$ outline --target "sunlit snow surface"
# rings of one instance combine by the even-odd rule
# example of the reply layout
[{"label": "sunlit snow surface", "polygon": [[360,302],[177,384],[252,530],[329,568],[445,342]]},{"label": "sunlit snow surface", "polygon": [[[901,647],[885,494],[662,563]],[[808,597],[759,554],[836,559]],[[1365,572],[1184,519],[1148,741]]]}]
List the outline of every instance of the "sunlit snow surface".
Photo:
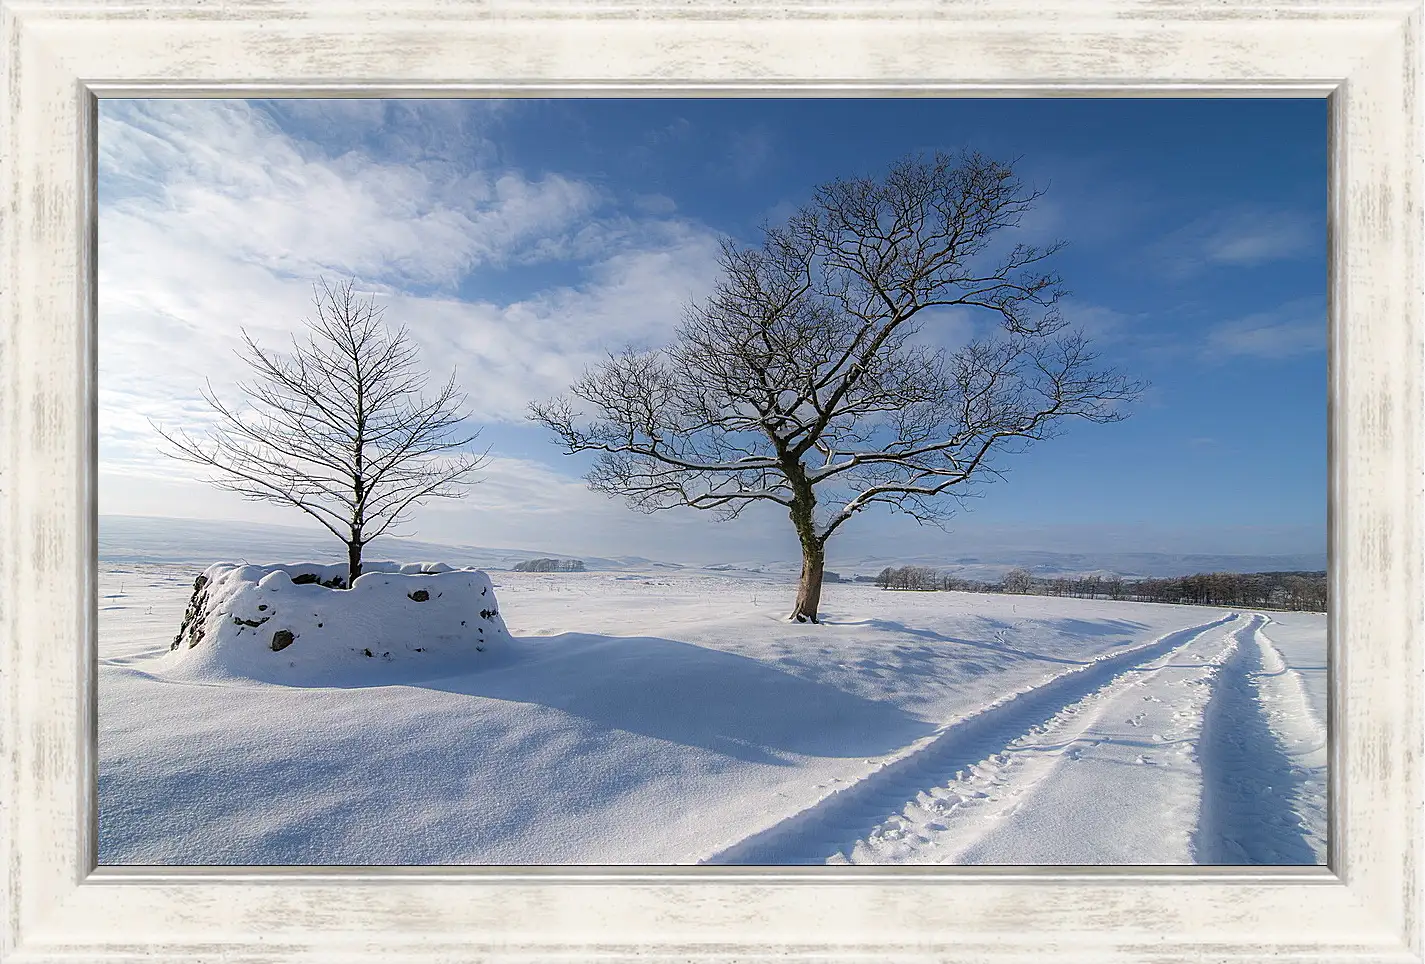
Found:
[{"label": "sunlit snow surface", "polygon": [[379,683],[305,678],[300,686],[240,679],[183,679],[166,660],[200,565],[100,563],[99,710],[100,863],[107,864],[589,864],[902,862],[909,863],[1321,863],[1325,854],[1325,617],[1036,597],[880,591],[869,585],[828,584],[820,627],[786,622],[795,589],[785,576],[720,572],[490,573],[512,639],[507,656],[460,675],[424,675],[404,663]]}]

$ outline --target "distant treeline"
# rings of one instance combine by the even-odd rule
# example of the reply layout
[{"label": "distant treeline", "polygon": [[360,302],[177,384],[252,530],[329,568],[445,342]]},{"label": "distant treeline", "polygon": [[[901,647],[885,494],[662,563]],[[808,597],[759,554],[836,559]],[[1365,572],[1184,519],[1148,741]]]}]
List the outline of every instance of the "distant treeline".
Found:
[{"label": "distant treeline", "polygon": [[877,581],[877,577],[868,575],[857,575],[849,577],[845,577],[838,573],[830,570],[825,570],[823,574],[823,583],[840,583],[844,582],[863,583],[869,583]]},{"label": "distant treeline", "polygon": [[581,559],[563,560],[552,558],[537,558],[518,563],[513,567],[513,571],[520,572],[582,572],[586,569],[585,564]]},{"label": "distant treeline", "polygon": [[1226,572],[1202,573],[1180,577],[1131,579],[1095,576],[1037,578],[1024,569],[1010,570],[999,583],[962,579],[928,567],[906,566],[884,568],[875,578],[876,586],[890,590],[946,591],[950,590],[1026,594],[1081,598],[1302,611],[1325,612],[1328,600],[1326,572],[1312,571],[1240,573]]}]

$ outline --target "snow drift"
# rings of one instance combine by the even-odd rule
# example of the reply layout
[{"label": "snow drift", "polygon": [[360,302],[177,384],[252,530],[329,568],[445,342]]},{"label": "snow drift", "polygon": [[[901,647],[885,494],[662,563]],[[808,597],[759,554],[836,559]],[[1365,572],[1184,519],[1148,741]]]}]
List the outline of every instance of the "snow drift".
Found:
[{"label": "snow drift", "polygon": [[279,683],[329,685],[341,682],[398,682],[407,677],[470,671],[506,652],[511,638],[500,615],[491,581],[483,571],[427,563],[405,564],[371,562],[348,590],[345,586],[346,566],[306,564],[264,566],[218,562],[195,579],[191,599],[168,657],[168,671],[193,679],[245,678]]}]

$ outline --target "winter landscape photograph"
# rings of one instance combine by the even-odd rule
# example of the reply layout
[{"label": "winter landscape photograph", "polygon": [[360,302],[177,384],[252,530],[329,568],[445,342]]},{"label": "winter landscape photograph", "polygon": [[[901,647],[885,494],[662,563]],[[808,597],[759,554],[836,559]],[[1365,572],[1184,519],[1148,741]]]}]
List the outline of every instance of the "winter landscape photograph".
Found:
[{"label": "winter landscape photograph", "polygon": [[98,859],[101,865],[1319,865],[1328,862],[1327,105],[1322,99],[101,99],[98,108]]}]

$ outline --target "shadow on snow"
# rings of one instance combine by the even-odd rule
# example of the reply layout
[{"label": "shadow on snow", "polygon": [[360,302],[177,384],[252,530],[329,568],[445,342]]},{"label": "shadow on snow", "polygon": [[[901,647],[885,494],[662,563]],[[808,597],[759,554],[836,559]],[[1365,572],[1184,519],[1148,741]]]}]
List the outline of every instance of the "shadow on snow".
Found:
[{"label": "shadow on snow", "polygon": [[888,754],[931,732],[935,726],[889,703],[860,697],[827,684],[808,680],[748,657],[658,637],[615,637],[567,632],[553,637],[518,637],[518,643],[533,650],[499,668],[415,684],[454,693],[545,706],[597,724],[687,746],[710,749],[749,762],[786,765],[777,753],[825,757],[862,757]]},{"label": "shadow on snow", "polygon": [[[999,633],[1000,639],[995,642],[948,636],[933,630],[910,627],[900,621],[872,618],[858,621],[836,621],[835,625],[852,626],[864,626],[871,629],[988,651],[1008,656],[1063,665],[1078,666],[1086,665],[1087,660],[1066,658],[1022,649],[1009,645],[1006,640],[1010,632],[1019,633],[1024,628],[1011,622],[989,619],[984,622]],[[1082,638],[1090,637],[1123,636],[1125,642],[1130,641],[1134,631],[1145,628],[1144,624],[1123,620],[1093,620],[1071,619],[1035,620],[1037,624],[1048,627],[1067,636]]]}]

